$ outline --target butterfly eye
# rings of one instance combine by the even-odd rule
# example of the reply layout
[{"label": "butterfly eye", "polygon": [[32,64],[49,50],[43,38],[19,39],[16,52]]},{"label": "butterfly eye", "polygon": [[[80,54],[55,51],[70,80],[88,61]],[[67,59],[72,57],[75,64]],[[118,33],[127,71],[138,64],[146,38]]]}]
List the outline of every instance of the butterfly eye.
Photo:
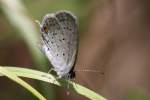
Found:
[{"label": "butterfly eye", "polygon": [[43,31],[47,33],[48,31],[48,27],[44,26],[43,29]]}]

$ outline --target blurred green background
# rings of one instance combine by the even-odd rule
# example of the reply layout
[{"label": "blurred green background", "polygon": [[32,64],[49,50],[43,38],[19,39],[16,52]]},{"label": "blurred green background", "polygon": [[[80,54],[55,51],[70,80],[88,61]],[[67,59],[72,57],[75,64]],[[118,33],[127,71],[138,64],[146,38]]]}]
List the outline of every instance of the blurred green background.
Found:
[{"label": "blurred green background", "polygon": [[[90,9],[90,3],[93,1],[87,0],[81,0],[83,1],[77,0],[21,0],[23,1],[17,0],[12,1],[10,0],[3,0],[1,1],[0,14],[0,63],[2,65],[8,65],[22,67],[27,67],[40,70],[43,71],[48,72],[51,66],[49,62],[47,61],[46,57],[42,54],[40,50],[39,51],[38,43],[40,43],[39,36],[40,36],[39,27],[35,22],[35,20],[43,21],[42,20],[43,16],[44,16],[48,13],[52,13],[57,11],[60,10],[68,10],[75,14],[76,15],[80,24],[79,28],[80,30],[78,31],[83,31],[85,28],[87,23],[88,16],[88,12]],[[2,77],[1,82],[0,99],[5,100],[17,100],[27,100],[36,99],[30,93],[18,86],[14,83]],[[25,79],[36,88],[49,100],[53,100],[58,99],[56,92],[57,87],[53,86],[49,84]]]}]

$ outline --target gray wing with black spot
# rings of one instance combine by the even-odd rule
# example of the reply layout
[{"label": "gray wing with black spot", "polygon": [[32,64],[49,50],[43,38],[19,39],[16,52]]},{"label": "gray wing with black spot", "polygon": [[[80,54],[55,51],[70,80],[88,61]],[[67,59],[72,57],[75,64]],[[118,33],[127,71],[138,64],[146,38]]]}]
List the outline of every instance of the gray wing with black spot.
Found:
[{"label": "gray wing with black spot", "polygon": [[42,27],[44,30],[46,26],[48,28],[46,32],[42,32],[43,48],[43,49],[54,68],[57,73],[58,73],[62,70],[63,70],[66,65],[66,63],[68,58],[69,57],[65,56],[67,52],[69,52],[67,47],[65,45],[63,32],[61,27],[57,19],[54,15],[55,14],[50,14],[46,15],[43,19],[42,24]]},{"label": "gray wing with black spot", "polygon": [[67,62],[68,66],[66,67],[70,67],[70,69],[73,67],[75,62],[77,53],[78,45],[78,29],[77,25],[76,18],[71,12],[65,11],[59,11],[58,13],[57,11],[55,15],[62,28],[65,41],[65,47],[67,47],[66,55],[67,57]]}]

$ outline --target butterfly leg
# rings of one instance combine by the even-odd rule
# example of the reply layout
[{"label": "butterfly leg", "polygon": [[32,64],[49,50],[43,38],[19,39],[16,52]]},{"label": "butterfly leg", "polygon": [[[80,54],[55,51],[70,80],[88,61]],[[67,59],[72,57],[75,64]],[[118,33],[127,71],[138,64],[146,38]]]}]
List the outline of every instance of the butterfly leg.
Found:
[{"label": "butterfly leg", "polygon": [[50,75],[51,71],[54,71],[54,68],[51,68],[48,72]]},{"label": "butterfly leg", "polygon": [[[67,88],[68,90],[70,86],[70,77],[69,79],[70,75],[68,74],[65,79],[67,79]],[[68,95],[70,95],[70,93],[67,89],[66,93]]]}]

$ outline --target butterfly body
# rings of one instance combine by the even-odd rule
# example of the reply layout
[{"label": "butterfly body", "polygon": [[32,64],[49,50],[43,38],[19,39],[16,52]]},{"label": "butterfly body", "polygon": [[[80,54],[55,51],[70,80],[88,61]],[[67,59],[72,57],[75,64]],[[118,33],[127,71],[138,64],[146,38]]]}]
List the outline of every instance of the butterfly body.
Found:
[{"label": "butterfly body", "polygon": [[48,58],[57,74],[61,79],[61,77],[74,78],[75,76],[74,65],[76,60],[78,44],[78,39],[77,24],[76,19],[70,12],[66,11],[61,11],[51,14],[46,14],[48,15],[44,16],[42,23],[40,25],[41,34],[42,40],[42,50]]}]

